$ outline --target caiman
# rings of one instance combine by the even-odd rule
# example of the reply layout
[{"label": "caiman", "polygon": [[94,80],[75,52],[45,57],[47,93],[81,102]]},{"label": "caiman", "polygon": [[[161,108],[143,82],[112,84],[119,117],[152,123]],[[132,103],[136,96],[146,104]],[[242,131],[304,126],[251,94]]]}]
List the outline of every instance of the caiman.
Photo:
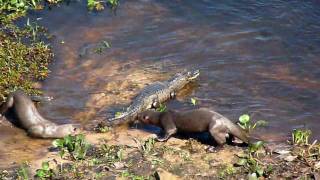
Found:
[{"label": "caiman", "polygon": [[199,70],[191,70],[189,71],[185,70],[185,71],[178,73],[172,78],[166,81],[160,82],[156,82],[147,86],[133,99],[133,103],[128,107],[126,112],[121,113],[119,116],[105,120],[108,121],[101,124],[107,123],[108,126],[121,124],[121,123],[133,121],[135,120],[138,114],[148,109],[155,108],[159,106],[162,103],[174,97],[176,92],[183,88],[187,84],[195,80],[200,74]]}]

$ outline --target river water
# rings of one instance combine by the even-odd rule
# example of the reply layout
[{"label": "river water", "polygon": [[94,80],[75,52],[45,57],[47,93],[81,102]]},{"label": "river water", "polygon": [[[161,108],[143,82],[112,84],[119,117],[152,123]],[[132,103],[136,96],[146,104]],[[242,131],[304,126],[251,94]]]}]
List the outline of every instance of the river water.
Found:
[{"label": "river water", "polygon": [[[40,105],[39,109],[45,117],[59,123],[74,123],[91,124],[107,115],[111,117],[115,112],[123,110],[130,102],[131,98],[144,86],[158,80],[164,80],[186,68],[199,68],[201,73],[198,83],[187,87],[169,107],[174,108],[191,108],[190,97],[198,99],[198,106],[211,107],[234,121],[242,114],[249,113],[253,120],[267,120],[268,126],[258,130],[263,134],[278,134],[282,136],[288,135],[293,128],[308,128],[312,130],[314,138],[320,138],[319,127],[320,107],[320,3],[316,1],[291,1],[271,0],[267,1],[197,0],[165,0],[161,1],[151,0],[122,1],[115,14],[107,9],[101,12],[87,12],[85,1],[70,1],[43,11],[30,12],[28,16],[30,20],[46,27],[54,37],[51,43],[55,54],[54,62],[50,65],[51,75],[42,84],[42,88],[46,94],[56,98],[50,103]],[[13,128],[0,131],[2,139],[0,152],[3,160],[0,165],[7,166],[12,161],[30,160],[40,156],[50,142],[42,140],[34,140],[25,136],[24,132]]]}]

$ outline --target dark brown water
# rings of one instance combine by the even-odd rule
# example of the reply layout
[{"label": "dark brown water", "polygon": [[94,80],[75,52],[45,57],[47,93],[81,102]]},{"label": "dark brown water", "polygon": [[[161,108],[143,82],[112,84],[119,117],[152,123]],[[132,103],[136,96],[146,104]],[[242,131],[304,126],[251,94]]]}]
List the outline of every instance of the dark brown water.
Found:
[{"label": "dark brown water", "polygon": [[[197,97],[200,106],[212,107],[224,115],[234,120],[244,113],[249,113],[255,121],[262,119],[269,122],[268,127],[261,129],[262,133],[285,135],[290,133],[293,128],[305,127],[311,129],[315,138],[320,138],[319,128],[320,82],[320,3],[316,1],[282,1],[278,0],[262,1],[229,1],[189,0],[181,1],[169,0],[163,1],[131,0],[122,2],[115,15],[108,10],[98,13],[88,12],[84,2],[73,2],[44,11],[30,12],[29,19],[42,18],[36,22],[49,28],[50,33],[54,34],[53,46],[56,56],[51,68],[52,72],[43,85],[44,92],[56,98],[51,104],[43,104],[40,109],[44,116],[58,123],[78,122],[89,123],[107,114],[111,116],[116,112],[123,109],[137,92],[148,83],[166,79],[176,72],[188,67],[200,68],[201,76],[197,88],[192,88],[178,99],[183,103],[173,102],[172,107],[190,107],[190,97]],[[112,45],[97,53],[97,49],[104,40]],[[9,146],[19,151],[19,147],[5,142],[1,148],[9,157],[13,157],[2,147]],[[18,144],[27,144],[31,139],[21,138]],[[7,132],[1,132],[0,136],[10,140]],[[39,153],[38,146],[33,146],[33,151]]]}]

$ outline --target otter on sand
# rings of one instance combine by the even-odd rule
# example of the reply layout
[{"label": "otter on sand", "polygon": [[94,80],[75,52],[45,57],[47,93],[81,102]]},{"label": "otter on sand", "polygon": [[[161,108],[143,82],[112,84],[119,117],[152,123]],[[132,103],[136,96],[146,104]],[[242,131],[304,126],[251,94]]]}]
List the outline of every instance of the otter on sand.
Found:
[{"label": "otter on sand", "polygon": [[248,143],[248,137],[246,133],[239,127],[231,121],[225,117],[218,113],[210,109],[206,108],[198,108],[200,109],[185,111],[176,111],[170,110],[166,112],[160,112],[148,110],[139,114],[137,120],[145,124],[149,124],[154,125],[160,127],[164,130],[165,134],[163,138],[157,138],[158,141],[166,141],[174,134],[178,131],[191,132],[203,132],[208,131],[220,147],[221,146],[226,143],[226,139],[230,134],[238,138],[243,142]]},{"label": "otter on sand", "polygon": [[79,125],[71,124],[58,125],[44,118],[40,115],[30,97],[26,95],[23,91],[19,90],[10,94],[5,102],[1,105],[0,110],[0,114],[2,115],[7,112],[9,108],[13,110],[14,113],[17,118],[19,124],[23,129],[27,130],[28,134],[33,137],[46,138],[61,138],[69,134],[73,135],[79,133],[78,126]]}]

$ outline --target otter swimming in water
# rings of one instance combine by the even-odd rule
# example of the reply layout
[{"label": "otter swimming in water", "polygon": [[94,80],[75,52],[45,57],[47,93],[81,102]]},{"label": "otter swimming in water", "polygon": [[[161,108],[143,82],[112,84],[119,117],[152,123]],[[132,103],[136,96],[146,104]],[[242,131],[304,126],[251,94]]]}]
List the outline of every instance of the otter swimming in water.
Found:
[{"label": "otter swimming in water", "polygon": [[23,91],[19,90],[9,94],[7,100],[0,107],[0,114],[3,115],[10,109],[12,109],[14,113],[17,118],[17,122],[21,127],[27,131],[29,135],[33,137],[44,138],[61,138],[69,134],[75,135],[79,133],[78,125],[70,124],[58,125],[48,120],[41,116],[30,97],[26,95]]},{"label": "otter swimming in water", "polygon": [[149,124],[157,126],[163,129],[165,134],[163,138],[158,138],[157,141],[164,141],[168,140],[171,136],[179,131],[190,132],[204,132],[208,131],[214,139],[218,144],[220,146],[226,143],[226,139],[228,136],[230,134],[238,138],[243,142],[248,143],[248,137],[246,133],[239,127],[230,120],[218,113],[210,109],[206,108],[200,108],[195,110],[181,111],[176,111],[170,110],[166,112],[160,112],[149,110],[143,112],[139,114],[137,120],[145,124]]}]

